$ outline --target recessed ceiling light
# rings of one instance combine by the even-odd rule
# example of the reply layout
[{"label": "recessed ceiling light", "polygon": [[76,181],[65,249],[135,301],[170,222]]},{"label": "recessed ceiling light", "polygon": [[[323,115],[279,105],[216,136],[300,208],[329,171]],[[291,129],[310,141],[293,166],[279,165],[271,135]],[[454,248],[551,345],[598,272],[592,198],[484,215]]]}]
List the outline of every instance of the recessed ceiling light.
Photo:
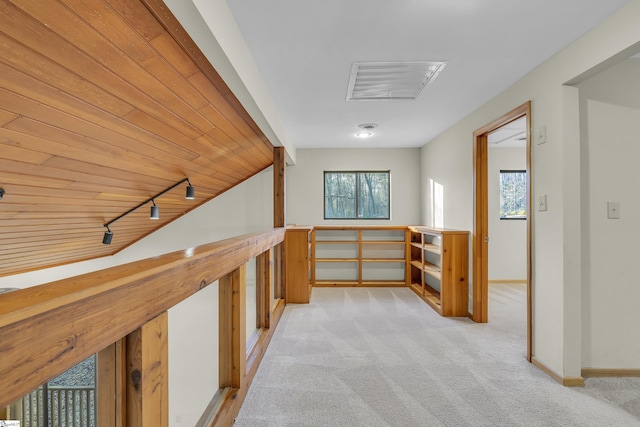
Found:
[{"label": "recessed ceiling light", "polygon": [[356,136],[360,138],[367,138],[372,136],[373,134],[372,130],[377,127],[377,125],[373,123],[364,123],[364,124],[357,125],[361,130],[356,133]]}]

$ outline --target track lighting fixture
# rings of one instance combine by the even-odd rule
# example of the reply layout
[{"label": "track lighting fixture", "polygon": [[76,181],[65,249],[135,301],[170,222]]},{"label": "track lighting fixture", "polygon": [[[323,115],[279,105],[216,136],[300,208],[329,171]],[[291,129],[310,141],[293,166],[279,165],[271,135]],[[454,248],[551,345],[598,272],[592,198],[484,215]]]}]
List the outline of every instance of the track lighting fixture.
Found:
[{"label": "track lighting fixture", "polygon": [[105,225],[105,226],[107,230],[104,234],[102,243],[107,245],[111,244],[111,243],[113,236],[113,232],[109,229],[108,225]]},{"label": "track lighting fixture", "polygon": [[193,200],[195,197],[195,189],[191,184],[188,178],[187,177],[187,182],[188,184],[186,188],[186,194],[185,198],[189,200]]},{"label": "track lighting fixture", "polygon": [[159,211],[159,207],[156,205],[154,200],[153,199],[151,200],[153,204],[150,209],[150,219],[154,220],[158,220],[160,217]]},{"label": "track lighting fixture", "polygon": [[[150,211],[150,219],[160,219],[159,209],[154,200],[183,183],[188,183],[186,189],[185,198],[192,201],[195,197],[195,190],[188,178],[185,178],[170,187],[141,203],[128,211],[104,224],[104,227],[108,230],[104,233],[103,244],[111,244],[113,236],[113,232],[110,230],[109,226],[118,220],[133,212],[139,208],[151,202],[152,204]],[[0,189],[0,200],[5,190]]]}]

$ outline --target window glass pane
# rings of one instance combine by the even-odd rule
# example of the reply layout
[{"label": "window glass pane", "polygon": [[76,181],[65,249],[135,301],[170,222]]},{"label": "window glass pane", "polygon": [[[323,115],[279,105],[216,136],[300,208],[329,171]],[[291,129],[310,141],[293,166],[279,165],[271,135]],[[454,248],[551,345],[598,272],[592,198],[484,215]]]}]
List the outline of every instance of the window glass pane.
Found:
[{"label": "window glass pane", "polygon": [[526,219],[527,215],[526,208],[526,200],[527,182],[526,171],[519,170],[515,171],[500,170],[500,219]]},{"label": "window glass pane", "polygon": [[358,218],[370,218],[389,219],[389,172],[363,172],[358,174]]},{"label": "window glass pane", "polygon": [[324,219],[390,219],[390,171],[361,171],[357,172],[324,172]]},{"label": "window glass pane", "polygon": [[246,263],[246,291],[245,302],[246,306],[245,321],[245,328],[246,348],[248,352],[251,348],[251,344],[257,336],[257,310],[256,263],[256,259],[253,258]]},{"label": "window glass pane", "polygon": [[356,174],[348,172],[325,172],[325,219],[355,218],[356,210]]}]

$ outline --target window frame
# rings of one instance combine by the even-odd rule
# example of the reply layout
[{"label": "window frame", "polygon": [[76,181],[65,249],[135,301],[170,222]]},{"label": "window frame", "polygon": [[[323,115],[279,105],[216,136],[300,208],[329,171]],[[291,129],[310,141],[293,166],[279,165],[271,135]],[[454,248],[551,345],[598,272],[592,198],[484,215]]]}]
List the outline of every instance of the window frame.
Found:
[{"label": "window frame", "polygon": [[[527,220],[529,216],[529,213],[527,209],[527,182],[529,178],[526,170],[522,169],[500,169],[498,196],[499,194],[499,220]],[[502,175],[506,173],[519,174],[524,174],[525,178],[525,191],[524,200],[525,216],[502,216],[502,208],[501,204],[502,194]]]},{"label": "window frame", "polygon": [[[391,220],[391,170],[325,170],[323,173],[323,220],[346,220],[350,221],[355,220],[362,220],[366,221],[377,220]],[[360,181],[359,176],[361,174],[365,174],[367,173],[386,173],[388,178],[387,195],[387,199],[389,203],[388,214],[386,217],[358,217],[358,206]],[[338,173],[343,174],[355,174],[355,183],[356,187],[354,191],[355,201],[354,217],[335,218],[326,216],[327,212],[327,197],[326,174],[336,174]]]}]

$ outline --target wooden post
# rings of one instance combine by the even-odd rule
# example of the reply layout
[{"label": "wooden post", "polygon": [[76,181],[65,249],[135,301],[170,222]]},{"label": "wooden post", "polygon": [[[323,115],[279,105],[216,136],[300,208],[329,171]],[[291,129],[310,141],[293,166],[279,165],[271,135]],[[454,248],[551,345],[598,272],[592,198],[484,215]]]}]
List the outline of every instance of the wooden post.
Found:
[{"label": "wooden post", "polygon": [[270,325],[271,295],[273,294],[271,275],[271,251],[266,251],[258,256],[256,259],[256,290],[257,318],[256,327],[259,329],[263,328],[268,329]]},{"label": "wooden post", "polygon": [[[274,227],[286,227],[286,222],[285,186],[286,154],[284,147],[274,147]],[[275,288],[275,298],[285,298],[286,289],[284,257],[284,245],[280,244],[274,248],[274,264]]]},{"label": "wooden post", "polygon": [[273,165],[274,169],[274,227],[284,227],[286,223],[285,204],[285,179],[286,155],[284,147],[274,147]]},{"label": "wooden post", "polygon": [[127,427],[168,427],[168,313],[164,312],[128,335],[126,339],[127,369]]},{"label": "wooden post", "polygon": [[245,377],[246,361],[246,266],[243,265],[232,272],[222,277],[219,281],[219,374],[220,388],[240,388]]},{"label": "wooden post", "polygon": [[123,427],[126,416],[124,412],[125,408],[126,386],[126,355],[124,350],[126,346],[126,339],[122,339],[100,351],[97,355],[96,383],[97,411],[97,425],[108,427]]}]

